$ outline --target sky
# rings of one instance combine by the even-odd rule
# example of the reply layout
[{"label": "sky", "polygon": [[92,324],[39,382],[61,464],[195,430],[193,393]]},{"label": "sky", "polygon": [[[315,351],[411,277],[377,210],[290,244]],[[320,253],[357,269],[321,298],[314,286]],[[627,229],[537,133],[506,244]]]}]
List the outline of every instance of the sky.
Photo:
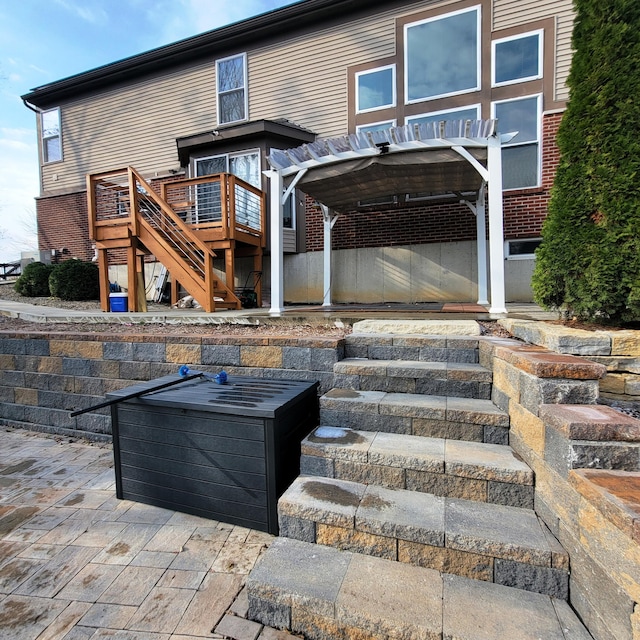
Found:
[{"label": "sky", "polygon": [[0,0],[0,264],[20,259],[20,253],[37,249],[35,214],[35,198],[39,193],[36,124],[36,115],[25,106],[20,97],[34,88],[231,23],[293,3],[295,0]]}]

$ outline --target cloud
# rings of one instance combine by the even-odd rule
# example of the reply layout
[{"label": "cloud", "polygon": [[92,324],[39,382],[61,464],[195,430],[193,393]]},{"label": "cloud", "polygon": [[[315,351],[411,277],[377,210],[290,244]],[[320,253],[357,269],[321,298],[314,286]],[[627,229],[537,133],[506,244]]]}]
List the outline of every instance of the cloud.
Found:
[{"label": "cloud", "polygon": [[82,20],[94,25],[106,25],[108,22],[108,14],[104,9],[94,4],[90,7],[83,3],[77,4],[68,0],[55,0],[56,4],[62,7],[66,10]]}]

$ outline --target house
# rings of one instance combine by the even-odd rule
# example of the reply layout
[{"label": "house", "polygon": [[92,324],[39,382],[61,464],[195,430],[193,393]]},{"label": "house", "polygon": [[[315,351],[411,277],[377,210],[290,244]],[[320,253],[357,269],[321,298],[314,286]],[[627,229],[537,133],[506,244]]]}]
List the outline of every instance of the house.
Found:
[{"label": "house", "polygon": [[[231,308],[240,304],[233,294],[252,271],[261,271],[275,310],[285,303],[480,301],[500,313],[506,301],[530,301],[530,274],[558,158],[555,137],[566,101],[573,13],[570,0],[306,0],[31,90],[22,100],[38,114],[41,190],[37,203],[40,249],[61,251],[84,260],[97,257],[104,271],[125,262],[131,291],[144,264],[157,259],[189,290],[191,273],[201,271],[203,296]],[[179,259],[153,234],[170,225],[176,243],[187,237],[186,254]],[[499,159],[488,162],[490,141],[499,141]],[[201,263],[189,265],[187,253],[203,258]]]}]

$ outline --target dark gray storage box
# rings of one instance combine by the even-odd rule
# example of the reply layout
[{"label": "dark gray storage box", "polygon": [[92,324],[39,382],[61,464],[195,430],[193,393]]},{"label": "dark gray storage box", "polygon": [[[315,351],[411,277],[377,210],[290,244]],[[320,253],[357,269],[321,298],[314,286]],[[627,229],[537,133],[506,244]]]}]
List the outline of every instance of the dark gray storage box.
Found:
[{"label": "dark gray storage box", "polygon": [[[317,383],[229,376],[227,384],[220,385],[208,379],[200,378],[112,405],[112,425],[116,480],[117,497],[175,510],[277,534],[277,500],[299,473],[300,442],[318,423]],[[111,400],[178,379],[176,374],[123,389],[106,395]]]}]

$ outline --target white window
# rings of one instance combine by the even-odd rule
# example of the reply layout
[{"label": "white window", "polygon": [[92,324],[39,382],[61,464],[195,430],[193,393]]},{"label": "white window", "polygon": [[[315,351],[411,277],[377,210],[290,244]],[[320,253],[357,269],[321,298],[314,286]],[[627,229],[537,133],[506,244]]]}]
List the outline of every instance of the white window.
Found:
[{"label": "white window", "polygon": [[500,86],[537,79],[543,77],[543,31],[537,31],[492,41],[492,86]]},{"label": "white window", "polygon": [[41,112],[41,130],[42,144],[43,162],[48,163],[62,160],[62,150],[60,124],[60,112],[58,108]]},{"label": "white window", "polygon": [[248,111],[247,100],[247,77],[246,54],[241,54],[236,56],[223,59],[216,61],[217,106],[218,110],[218,124],[224,124],[242,121],[246,120]]},{"label": "white window", "polygon": [[[258,149],[231,154],[225,154],[195,159],[195,173],[196,177],[222,173],[232,173],[257,188],[261,188],[260,158]],[[216,222],[221,220],[222,212],[220,182],[196,185],[196,223]],[[235,194],[236,218],[240,223],[254,226],[260,221],[255,218],[259,215],[259,198],[254,194],[238,186]]]},{"label": "white window", "polygon": [[502,134],[518,132],[516,136],[508,143],[503,145],[502,153],[503,175],[503,190],[515,189],[539,186],[540,182],[540,137],[541,115],[541,95],[498,102],[492,104],[493,117],[498,120],[498,131]]},{"label": "white window", "polygon": [[360,113],[384,108],[395,107],[396,103],[395,78],[395,64],[375,69],[356,73],[355,77],[356,85],[356,111]]},{"label": "white window", "polygon": [[384,131],[396,126],[396,120],[390,120],[381,122],[358,126],[356,128],[356,133],[362,133]]},{"label": "white window", "polygon": [[480,6],[467,9],[406,25],[404,30],[405,46],[405,100],[410,103],[480,90],[481,41],[480,34]]},{"label": "white window", "polygon": [[542,241],[542,238],[527,238],[525,239],[517,239],[505,241],[505,257],[510,260],[514,260],[535,259],[535,251]]},{"label": "white window", "polygon": [[436,122],[452,120],[477,120],[480,116],[480,105],[476,104],[465,108],[444,110],[420,115],[407,117],[406,124],[422,124],[432,122]]}]

